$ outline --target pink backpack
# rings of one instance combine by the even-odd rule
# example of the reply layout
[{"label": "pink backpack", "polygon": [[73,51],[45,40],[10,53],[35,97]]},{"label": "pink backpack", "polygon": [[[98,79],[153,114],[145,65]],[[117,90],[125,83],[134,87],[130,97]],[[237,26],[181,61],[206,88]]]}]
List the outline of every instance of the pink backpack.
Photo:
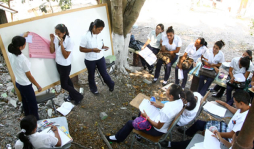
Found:
[{"label": "pink backpack", "polygon": [[139,130],[144,130],[149,131],[152,127],[152,126],[148,120],[147,122],[147,119],[145,117],[141,116],[139,117],[137,117],[137,118],[133,120],[132,124],[134,128],[134,129]]}]

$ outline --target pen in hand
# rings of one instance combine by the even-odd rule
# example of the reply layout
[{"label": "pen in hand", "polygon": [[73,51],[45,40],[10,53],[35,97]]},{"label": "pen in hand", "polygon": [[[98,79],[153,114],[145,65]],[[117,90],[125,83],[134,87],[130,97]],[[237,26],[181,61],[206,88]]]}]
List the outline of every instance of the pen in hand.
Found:
[{"label": "pen in hand", "polygon": [[51,131],[52,129],[53,132],[57,131],[57,127],[55,127],[60,125],[55,124],[57,125],[52,125],[51,127],[47,132],[47,133]]}]

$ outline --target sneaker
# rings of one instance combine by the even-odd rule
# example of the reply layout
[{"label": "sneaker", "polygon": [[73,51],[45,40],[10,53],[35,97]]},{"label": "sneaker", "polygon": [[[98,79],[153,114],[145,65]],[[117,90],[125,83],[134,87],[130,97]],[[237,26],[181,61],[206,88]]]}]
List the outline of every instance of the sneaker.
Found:
[{"label": "sneaker", "polygon": [[96,92],[91,92],[95,95],[99,95],[99,92],[97,90]]},{"label": "sneaker", "polygon": [[167,84],[168,83],[163,81],[162,86],[166,86]]},{"label": "sneaker", "polygon": [[136,141],[141,141],[142,138],[138,135],[136,133],[135,138],[138,140]]},{"label": "sneaker", "polygon": [[152,83],[156,83],[158,79],[156,78],[154,78],[152,82]]},{"label": "sneaker", "polygon": [[111,136],[105,136],[108,141],[111,142],[115,142],[119,143],[119,141],[115,140],[111,140],[109,137]]}]

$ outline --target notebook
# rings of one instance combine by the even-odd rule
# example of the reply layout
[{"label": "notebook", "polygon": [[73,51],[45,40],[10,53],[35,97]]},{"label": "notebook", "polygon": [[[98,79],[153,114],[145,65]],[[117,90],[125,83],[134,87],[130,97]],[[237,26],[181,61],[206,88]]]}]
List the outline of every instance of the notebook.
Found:
[{"label": "notebook", "polygon": [[215,115],[217,115],[221,117],[224,117],[227,110],[228,109],[226,109],[215,104],[210,102],[207,102],[204,106],[203,108],[205,108],[203,109]]},{"label": "notebook", "polygon": [[68,102],[65,102],[61,105],[62,106],[56,109],[58,111],[65,116],[71,111],[74,106],[72,103]]},{"label": "notebook", "polygon": [[154,121],[159,114],[160,114],[159,109],[158,110],[155,106],[151,105],[151,103],[148,99],[144,99],[139,106],[139,110],[142,112],[145,111],[146,113],[150,118],[150,119]]}]

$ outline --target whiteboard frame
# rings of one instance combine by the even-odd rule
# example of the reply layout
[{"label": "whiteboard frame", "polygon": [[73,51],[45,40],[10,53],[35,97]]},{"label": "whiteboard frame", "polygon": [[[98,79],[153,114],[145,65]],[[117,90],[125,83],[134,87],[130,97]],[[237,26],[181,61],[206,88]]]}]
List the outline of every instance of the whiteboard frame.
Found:
[{"label": "whiteboard frame", "polygon": [[[108,7],[106,3],[105,4],[101,4],[92,6],[79,8],[75,9],[68,10],[45,15],[31,18],[17,21],[3,24],[0,25],[0,28],[3,28],[7,27],[24,23],[42,19],[60,15],[70,13],[84,10],[89,9],[106,6],[106,10],[107,14],[108,24],[109,28],[110,36],[112,51],[112,55],[114,55],[114,52],[112,38],[111,22],[110,22],[111,20],[109,16]],[[22,99],[18,89],[16,88],[15,77],[11,66],[8,58],[7,54],[1,35],[0,36],[0,47],[6,63],[8,70],[10,75],[18,97],[21,102]],[[35,91],[35,95],[36,94],[40,93],[50,88],[60,84],[60,80],[58,81],[53,83],[45,87],[43,87],[41,92]],[[70,78],[74,77],[86,71],[88,69],[86,68],[71,75],[70,74]]]}]

